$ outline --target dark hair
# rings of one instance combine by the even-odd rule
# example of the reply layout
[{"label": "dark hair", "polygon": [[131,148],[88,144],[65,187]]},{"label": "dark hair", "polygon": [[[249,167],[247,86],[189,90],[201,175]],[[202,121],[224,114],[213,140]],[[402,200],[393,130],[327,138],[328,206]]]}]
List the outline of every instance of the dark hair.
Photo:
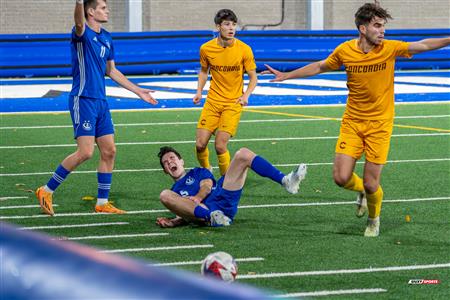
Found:
[{"label": "dark hair", "polygon": [[170,152],[173,152],[179,159],[183,159],[182,158],[180,154],[180,153],[173,148],[169,146],[163,146],[165,147],[161,147],[159,152],[157,156],[159,157],[161,167],[164,169],[164,166],[162,162],[162,157],[166,154]]},{"label": "dark hair", "polygon": [[[90,7],[91,8],[95,9],[97,7],[98,3],[98,1],[96,0],[85,0],[83,1],[84,5],[84,11],[85,19],[87,20],[88,15],[87,11]],[[106,0],[105,1],[106,3]]]},{"label": "dark hair", "polygon": [[358,30],[360,25],[366,25],[370,23],[374,17],[378,17],[383,19],[387,22],[387,19],[392,19],[391,15],[388,12],[388,11],[382,8],[376,0],[375,3],[366,3],[358,9],[358,10],[355,14],[355,23]]},{"label": "dark hair", "polygon": [[229,9],[220,9],[216,14],[214,18],[214,21],[216,25],[220,25],[223,21],[232,21],[236,23],[238,22],[238,18],[237,17],[233,11]]}]

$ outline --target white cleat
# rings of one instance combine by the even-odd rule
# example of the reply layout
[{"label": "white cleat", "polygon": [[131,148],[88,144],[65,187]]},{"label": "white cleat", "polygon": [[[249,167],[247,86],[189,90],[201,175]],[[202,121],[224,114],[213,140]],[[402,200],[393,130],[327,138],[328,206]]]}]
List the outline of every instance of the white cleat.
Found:
[{"label": "white cleat", "polygon": [[379,236],[380,218],[378,217],[374,219],[368,218],[367,225],[364,234],[365,237],[377,237]]},{"label": "white cleat", "polygon": [[304,180],[307,173],[307,168],[306,164],[300,164],[296,169],[292,171],[287,175],[283,178],[282,183],[285,188],[289,193],[294,194],[298,193],[300,182]]},{"label": "white cleat", "polygon": [[231,225],[232,222],[230,218],[225,215],[224,214],[221,210],[215,210],[210,213],[210,226],[213,227],[218,227],[227,226]]},{"label": "white cleat", "polygon": [[364,216],[367,210],[367,201],[366,194],[363,190],[363,192],[358,192],[358,194],[356,202],[356,208],[355,213],[358,218],[360,218]]}]

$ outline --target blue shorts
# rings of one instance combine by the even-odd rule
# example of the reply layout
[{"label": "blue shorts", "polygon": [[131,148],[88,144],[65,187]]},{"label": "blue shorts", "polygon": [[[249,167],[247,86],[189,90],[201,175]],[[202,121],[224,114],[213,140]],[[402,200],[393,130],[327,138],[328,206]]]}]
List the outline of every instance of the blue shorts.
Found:
[{"label": "blue shorts", "polygon": [[230,191],[223,189],[223,185],[224,177],[222,176],[218,181],[215,189],[212,193],[203,203],[207,206],[210,211],[220,210],[228,217],[233,220],[233,219],[237,212],[238,208],[239,201],[242,193],[242,189],[235,191]]},{"label": "blue shorts", "polygon": [[69,96],[69,107],[74,129],[74,137],[75,139],[80,136],[92,136],[99,137],[110,134],[114,134],[114,128],[108,102],[105,100],[82,97],[74,96]]}]

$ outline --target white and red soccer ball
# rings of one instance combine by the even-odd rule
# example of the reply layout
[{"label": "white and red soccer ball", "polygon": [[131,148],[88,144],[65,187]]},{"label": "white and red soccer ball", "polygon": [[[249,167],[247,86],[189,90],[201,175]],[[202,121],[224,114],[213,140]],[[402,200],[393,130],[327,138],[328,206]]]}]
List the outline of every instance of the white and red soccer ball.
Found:
[{"label": "white and red soccer ball", "polygon": [[238,269],[237,265],[233,257],[229,254],[225,252],[216,252],[210,254],[203,260],[201,268],[201,274],[205,276],[220,279],[226,282],[230,282],[234,281],[237,275]]}]

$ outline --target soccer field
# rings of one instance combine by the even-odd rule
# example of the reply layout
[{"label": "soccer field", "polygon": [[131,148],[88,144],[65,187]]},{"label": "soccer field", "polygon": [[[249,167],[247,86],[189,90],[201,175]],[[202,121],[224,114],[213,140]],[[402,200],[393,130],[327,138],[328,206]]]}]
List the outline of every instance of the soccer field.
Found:
[{"label": "soccer field", "polygon": [[[380,234],[379,238],[364,238],[365,218],[357,219],[354,213],[356,195],[335,185],[332,178],[332,165],[343,106],[246,108],[238,132],[229,145],[232,154],[241,147],[247,147],[268,159],[286,173],[300,162],[308,164],[308,174],[297,195],[290,195],[270,180],[258,177],[250,171],[234,224],[226,228],[188,226],[171,229],[161,229],[154,224],[157,216],[172,216],[158,201],[160,191],[171,186],[171,179],[163,174],[156,155],[161,146],[170,145],[181,151],[187,167],[195,167],[194,143],[196,123],[200,110],[196,109],[131,112],[113,112],[116,129],[117,156],[110,199],[119,207],[128,211],[126,215],[93,214],[94,201],[82,200],[84,196],[97,196],[96,165],[98,153],[73,173],[54,195],[56,217],[48,217],[40,212],[33,190],[46,182],[62,159],[75,149],[69,113],[24,114],[1,115],[0,220],[28,229],[45,232],[59,239],[72,240],[110,252],[199,273],[201,260],[210,252],[225,251],[237,258],[239,269],[238,282],[267,289],[277,295],[292,296],[317,296],[323,293],[331,298],[350,299],[372,298],[383,299],[450,299],[450,102],[430,104],[404,104],[396,106],[396,117],[388,164],[384,167],[382,182],[385,198],[382,209]],[[440,284],[422,285],[407,284],[412,279],[440,280]],[[211,154],[212,165],[217,166],[216,156]],[[363,165],[359,163],[356,171],[361,174]],[[218,169],[214,168],[215,176],[219,175]]]}]

